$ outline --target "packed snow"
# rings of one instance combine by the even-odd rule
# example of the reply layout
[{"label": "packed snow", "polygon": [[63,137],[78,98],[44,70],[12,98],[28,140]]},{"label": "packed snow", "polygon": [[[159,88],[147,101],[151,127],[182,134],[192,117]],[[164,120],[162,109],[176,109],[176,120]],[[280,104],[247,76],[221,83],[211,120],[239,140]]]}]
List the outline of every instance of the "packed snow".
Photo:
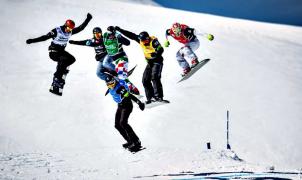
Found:
[{"label": "packed snow", "polygon": [[[264,23],[168,9],[161,7],[127,2],[90,0],[84,2],[68,0],[42,0],[18,1],[2,0],[0,4],[2,42],[1,40],[0,89],[1,96],[0,107],[0,179],[171,179],[225,176],[230,177],[272,176],[296,179],[301,178],[302,158],[302,122],[302,81],[302,27]],[[88,12],[94,17],[83,32],[73,36],[71,40],[84,40],[92,37],[92,29],[96,26],[100,26],[104,32],[108,25],[116,25],[128,30],[138,33],[144,30],[157,37],[163,45],[165,38],[165,30],[175,22],[184,23],[202,32],[214,34],[216,40],[210,41],[200,36],[200,47],[196,53],[200,59],[212,59],[188,80],[179,83],[181,71],[175,58],[176,51],[182,46],[170,38],[171,46],[165,49],[162,79],[165,97],[172,103],[141,111],[136,107],[130,116],[129,122],[139,137],[146,149],[135,154],[130,153],[122,148],[123,139],[114,127],[114,117],[117,106],[110,96],[104,96],[106,89],[105,83],[96,76],[96,63],[93,48],[71,45],[66,48],[77,60],[70,68],[62,98],[48,92],[56,65],[48,56],[49,41],[26,45],[25,40],[46,34],[53,28],[61,25],[69,18],[73,19],[77,25],[83,22]],[[141,79],[146,63],[141,49],[136,42],[131,41],[131,45],[124,48],[129,58],[129,67],[138,66],[130,79],[144,93]],[[230,110],[230,144],[233,151],[226,149],[226,111]],[[211,143],[212,149],[208,150],[205,145]],[[225,175],[226,171],[234,174]]]}]

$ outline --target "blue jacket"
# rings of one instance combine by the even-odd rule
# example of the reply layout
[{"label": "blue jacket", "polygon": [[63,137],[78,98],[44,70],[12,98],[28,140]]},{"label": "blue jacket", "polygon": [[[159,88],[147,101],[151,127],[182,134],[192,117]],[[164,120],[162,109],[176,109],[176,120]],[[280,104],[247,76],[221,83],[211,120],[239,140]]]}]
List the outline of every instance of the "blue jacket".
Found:
[{"label": "blue jacket", "polygon": [[112,89],[109,89],[109,93],[111,94],[113,98],[116,103],[120,103],[122,102],[124,98],[129,96],[129,88],[126,83],[125,81],[121,80],[120,79],[116,86]]}]

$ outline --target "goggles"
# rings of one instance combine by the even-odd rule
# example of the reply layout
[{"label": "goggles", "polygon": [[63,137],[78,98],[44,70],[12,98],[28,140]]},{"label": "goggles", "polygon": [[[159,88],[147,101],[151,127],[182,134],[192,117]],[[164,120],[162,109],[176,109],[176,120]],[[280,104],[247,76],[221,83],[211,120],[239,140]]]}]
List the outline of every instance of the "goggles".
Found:
[{"label": "goggles", "polygon": [[102,37],[102,33],[100,32],[96,32],[94,33],[93,33],[96,38],[98,38]]},{"label": "goggles", "polygon": [[150,39],[148,38],[144,40],[142,40],[140,41],[144,44],[148,44],[150,41]]},{"label": "goggles", "polygon": [[66,26],[66,30],[67,32],[71,32],[73,29],[73,28]]},{"label": "goggles", "polygon": [[181,32],[181,28],[180,27],[176,27],[172,29],[173,33],[177,36],[180,36]]},{"label": "goggles", "polygon": [[116,81],[114,80],[111,81],[106,83],[108,88],[113,89],[115,86],[116,85]]}]

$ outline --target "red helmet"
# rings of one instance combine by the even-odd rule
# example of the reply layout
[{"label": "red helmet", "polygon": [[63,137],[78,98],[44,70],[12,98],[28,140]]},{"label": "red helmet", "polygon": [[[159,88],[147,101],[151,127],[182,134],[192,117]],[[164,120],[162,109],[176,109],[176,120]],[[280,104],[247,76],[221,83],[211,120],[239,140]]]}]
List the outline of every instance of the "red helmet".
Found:
[{"label": "red helmet", "polygon": [[181,27],[180,23],[176,22],[172,25],[172,28],[180,28]]},{"label": "red helmet", "polygon": [[71,29],[74,29],[75,25],[74,21],[69,19],[67,21],[66,19],[65,26]]}]

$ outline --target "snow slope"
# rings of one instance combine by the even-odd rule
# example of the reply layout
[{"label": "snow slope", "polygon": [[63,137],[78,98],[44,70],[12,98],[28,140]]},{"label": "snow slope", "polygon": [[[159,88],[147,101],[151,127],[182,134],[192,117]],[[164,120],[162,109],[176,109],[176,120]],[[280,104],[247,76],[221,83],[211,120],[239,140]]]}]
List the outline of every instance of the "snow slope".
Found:
[{"label": "snow slope", "polygon": [[[67,0],[63,1],[53,0],[11,1],[5,0],[0,2],[2,40],[0,44],[1,51],[0,78],[0,91],[1,95],[0,108],[0,178],[25,179],[101,179],[157,178],[161,179],[182,178],[178,175],[208,172],[242,171],[265,172],[269,166],[274,166],[276,171],[295,172],[302,167],[301,113],[302,71],[302,28],[227,18],[123,2],[91,0],[87,3]],[[25,40],[43,35],[69,18],[73,19],[79,25],[85,18],[88,11],[93,15],[93,19],[84,31],[71,37],[75,40],[90,38],[93,27],[98,26],[105,30],[108,25],[117,25],[137,33],[146,30],[163,42],[165,31],[175,21],[185,23],[202,31],[214,34],[216,39],[212,42],[200,37],[201,45],[197,53],[200,59],[211,58],[211,61],[190,79],[177,85],[181,71],[175,59],[175,53],[181,46],[171,39],[171,47],[165,49],[164,55],[165,61],[162,77],[165,96],[172,104],[142,111],[136,107],[130,117],[130,123],[147,149],[135,155],[121,149],[123,140],[114,128],[114,114],[117,108],[111,97],[104,95],[106,88],[103,82],[95,76],[96,65],[93,48],[69,45],[66,49],[78,59],[70,69],[63,97],[52,96],[48,91],[56,64],[49,59],[47,49],[50,41],[26,45]],[[132,81],[143,91],[141,79],[145,66],[143,54],[138,44],[132,41],[130,46],[125,48],[130,60],[130,66],[139,65],[131,77]],[[236,153],[244,162],[233,160],[230,152],[224,150],[226,146],[226,110],[230,110],[230,143]],[[206,142],[210,142],[214,150],[206,151]]]}]

